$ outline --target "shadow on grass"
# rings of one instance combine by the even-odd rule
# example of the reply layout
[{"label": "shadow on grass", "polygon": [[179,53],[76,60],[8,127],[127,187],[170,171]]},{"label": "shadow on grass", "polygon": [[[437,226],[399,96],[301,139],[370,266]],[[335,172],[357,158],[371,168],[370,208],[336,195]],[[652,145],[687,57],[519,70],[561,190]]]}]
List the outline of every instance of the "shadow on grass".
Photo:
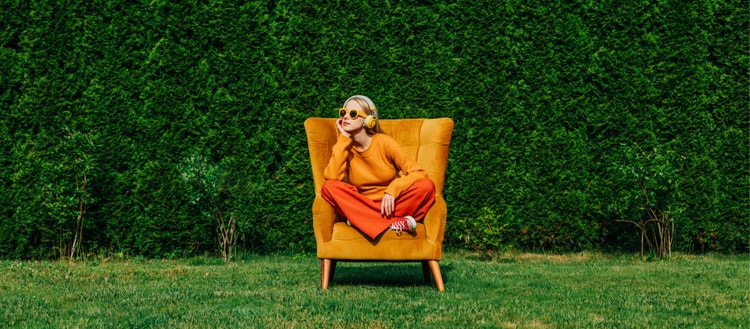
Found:
[{"label": "shadow on grass", "polygon": [[[369,262],[339,262],[336,268],[334,277],[331,283],[332,286],[377,286],[400,287],[429,286],[435,286],[433,278],[430,276],[428,283],[424,280],[421,263],[417,262],[412,263],[408,262],[402,263],[396,262],[392,263],[386,262],[379,263]],[[452,267],[450,264],[440,265],[441,271],[445,285],[450,282],[449,278]]]}]

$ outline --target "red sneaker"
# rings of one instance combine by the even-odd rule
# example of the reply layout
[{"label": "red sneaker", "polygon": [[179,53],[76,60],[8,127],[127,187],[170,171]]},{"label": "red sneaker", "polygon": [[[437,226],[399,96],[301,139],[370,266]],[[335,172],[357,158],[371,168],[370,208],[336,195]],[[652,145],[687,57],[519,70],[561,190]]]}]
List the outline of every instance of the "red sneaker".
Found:
[{"label": "red sneaker", "polygon": [[413,232],[416,228],[416,220],[411,216],[406,216],[397,219],[390,225],[389,229],[396,231],[397,235],[399,235],[403,232]]}]

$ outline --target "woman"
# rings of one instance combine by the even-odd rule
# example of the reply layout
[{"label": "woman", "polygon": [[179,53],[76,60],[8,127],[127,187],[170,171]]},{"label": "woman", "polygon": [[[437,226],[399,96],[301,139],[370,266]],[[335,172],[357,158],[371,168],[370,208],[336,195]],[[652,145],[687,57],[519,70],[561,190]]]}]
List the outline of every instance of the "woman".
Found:
[{"label": "woman", "polygon": [[340,217],[372,239],[389,229],[394,230],[400,235],[402,231],[413,232],[416,227],[416,222],[422,219],[434,202],[435,192],[434,183],[428,178],[425,170],[409,157],[395,140],[384,133],[379,124],[374,103],[366,96],[356,95],[347,99],[339,113],[340,118],[335,122],[339,132],[338,140],[332,149],[332,155],[324,174],[326,179],[321,192],[324,199],[331,204]]}]

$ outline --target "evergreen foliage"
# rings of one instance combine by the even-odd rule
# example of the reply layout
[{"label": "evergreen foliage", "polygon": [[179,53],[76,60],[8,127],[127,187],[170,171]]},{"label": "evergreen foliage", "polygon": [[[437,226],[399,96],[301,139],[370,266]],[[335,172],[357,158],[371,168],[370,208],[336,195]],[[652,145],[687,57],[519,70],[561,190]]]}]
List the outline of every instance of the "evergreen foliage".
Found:
[{"label": "evergreen foliage", "polygon": [[[641,208],[643,171],[661,177],[647,180],[652,193],[669,191],[669,203],[658,206],[675,214],[674,249],[684,251],[746,252],[750,247],[748,121],[749,26],[746,3],[735,0],[689,1],[610,0],[594,1],[352,1],[332,3],[310,1],[134,0],[47,1],[2,0],[0,24],[0,258],[47,258],[70,253],[77,235],[77,214],[82,214],[82,252],[114,251],[159,258],[219,250],[215,209],[237,219],[240,249],[254,251],[314,251],[310,209],[313,193],[303,121],[312,116],[334,117],[336,108],[351,94],[368,94],[381,110],[381,118],[452,117],[456,122],[444,192],[449,206],[448,244],[461,247],[475,228],[471,219],[495,220],[497,228],[477,237],[496,236],[508,246],[527,250],[638,249],[640,233],[622,220],[639,221],[650,216]],[[185,164],[196,159],[215,170],[200,192],[186,178]],[[658,152],[658,161],[640,161]],[[215,205],[195,195],[211,195]],[[640,163],[650,166],[628,175]]]}]

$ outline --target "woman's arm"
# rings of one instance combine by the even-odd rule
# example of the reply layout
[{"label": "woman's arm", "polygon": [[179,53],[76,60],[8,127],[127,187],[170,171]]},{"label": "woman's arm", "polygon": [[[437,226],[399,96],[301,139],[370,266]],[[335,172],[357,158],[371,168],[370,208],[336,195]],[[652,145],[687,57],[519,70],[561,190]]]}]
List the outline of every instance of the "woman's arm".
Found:
[{"label": "woman's arm", "polygon": [[386,193],[396,198],[400,195],[400,193],[408,188],[415,182],[428,176],[426,171],[403,150],[398,143],[392,140],[387,147],[388,155],[392,162],[400,172],[401,176],[393,180],[386,189],[385,193]]},{"label": "woman's arm", "polygon": [[351,146],[352,140],[351,138],[343,135],[339,135],[338,139],[332,150],[332,154],[328,164],[324,172],[325,179],[344,181],[346,175],[348,158]]}]

